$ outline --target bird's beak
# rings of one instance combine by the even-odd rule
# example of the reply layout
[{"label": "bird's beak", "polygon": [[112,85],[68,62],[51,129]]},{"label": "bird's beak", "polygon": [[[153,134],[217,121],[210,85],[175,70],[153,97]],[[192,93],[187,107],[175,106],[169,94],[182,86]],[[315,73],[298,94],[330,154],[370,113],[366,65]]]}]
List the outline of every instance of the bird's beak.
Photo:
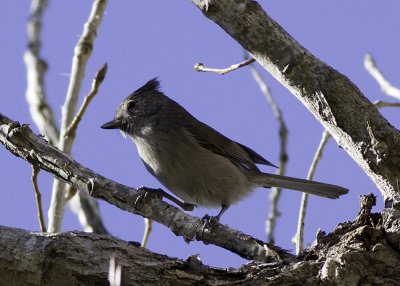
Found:
[{"label": "bird's beak", "polygon": [[121,126],[121,122],[115,119],[111,121],[106,123],[101,126],[102,129],[119,129]]}]

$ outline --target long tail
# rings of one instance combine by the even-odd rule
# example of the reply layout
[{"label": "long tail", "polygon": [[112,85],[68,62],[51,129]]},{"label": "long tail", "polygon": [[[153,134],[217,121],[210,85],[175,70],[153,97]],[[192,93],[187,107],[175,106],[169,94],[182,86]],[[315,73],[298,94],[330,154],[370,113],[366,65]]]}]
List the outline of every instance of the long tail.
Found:
[{"label": "long tail", "polygon": [[265,187],[276,187],[304,192],[310,194],[328,198],[332,199],[336,199],[340,196],[346,194],[349,190],[345,188],[335,185],[302,179],[291,177],[271,174],[265,173],[259,173],[255,175],[253,180],[257,185]]}]

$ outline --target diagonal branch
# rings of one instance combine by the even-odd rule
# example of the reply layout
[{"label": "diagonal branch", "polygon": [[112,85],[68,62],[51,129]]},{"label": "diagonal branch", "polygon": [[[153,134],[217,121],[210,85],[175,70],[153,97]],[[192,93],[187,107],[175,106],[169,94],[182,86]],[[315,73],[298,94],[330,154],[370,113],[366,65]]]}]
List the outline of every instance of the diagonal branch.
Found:
[{"label": "diagonal branch", "polygon": [[381,192],[387,206],[400,207],[400,190],[397,185],[400,180],[400,132],[385,119],[373,105],[349,79],[314,56],[293,38],[267,14],[257,2],[252,0],[229,0],[209,1],[207,6],[203,0],[191,0],[205,16],[216,23],[243,47],[252,57],[301,101],[336,141],[353,159],[374,182]]},{"label": "diagonal branch", "polygon": [[87,192],[93,197],[104,200],[123,210],[151,219],[168,227],[178,236],[182,236],[186,242],[197,240],[224,248],[244,258],[261,261],[279,261],[283,259],[293,256],[273,244],[265,243],[241,232],[232,229],[227,226],[216,223],[206,223],[200,219],[187,214],[179,209],[163,201],[161,197],[150,190],[146,192],[141,192],[108,179],[83,166],[61,151],[49,144],[42,138],[33,134],[27,125],[21,125],[0,114],[0,141],[9,151],[41,169],[50,173],[56,178],[68,183],[79,190]]}]

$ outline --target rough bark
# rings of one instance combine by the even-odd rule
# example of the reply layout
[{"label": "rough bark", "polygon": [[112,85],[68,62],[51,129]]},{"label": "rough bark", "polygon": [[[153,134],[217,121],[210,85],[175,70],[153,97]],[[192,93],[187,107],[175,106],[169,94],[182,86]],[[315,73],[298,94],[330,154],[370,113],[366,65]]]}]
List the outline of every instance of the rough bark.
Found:
[{"label": "rough bark", "polygon": [[363,199],[364,204],[355,222],[341,224],[330,234],[318,233],[315,246],[305,250],[298,256],[275,263],[261,263],[253,262],[238,269],[218,269],[204,265],[193,255],[185,261],[154,253],[141,247],[139,243],[122,241],[107,235],[77,232],[54,234],[37,233],[8,227],[0,227],[0,285],[106,285],[110,259],[113,255],[122,267],[122,285],[287,285],[397,285],[400,280],[400,211],[393,209],[386,209],[380,214],[370,214],[371,194]]},{"label": "rough bark", "polygon": [[192,0],[195,5],[200,8],[204,15],[217,24],[255,58],[257,62],[261,65],[300,100],[322,125],[359,165],[374,182],[380,190],[387,206],[400,207],[400,190],[397,185],[400,180],[400,133],[380,114],[376,108],[349,79],[315,57],[303,47],[272,19],[267,14],[256,1],[248,0],[222,0],[214,1]]},{"label": "rough bark", "polygon": [[0,142],[15,155],[22,158],[31,164],[50,173],[55,177],[82,191],[88,192],[92,197],[104,200],[123,210],[151,219],[168,227],[178,236],[182,236],[187,243],[194,240],[202,241],[206,244],[212,244],[222,247],[247,259],[262,261],[278,261],[293,256],[270,243],[266,243],[216,222],[207,223],[201,219],[194,217],[163,201],[157,190],[137,190],[123,185],[108,179],[83,166],[50,144],[42,138],[33,134],[27,125],[21,125],[17,122],[11,120],[0,113]]}]

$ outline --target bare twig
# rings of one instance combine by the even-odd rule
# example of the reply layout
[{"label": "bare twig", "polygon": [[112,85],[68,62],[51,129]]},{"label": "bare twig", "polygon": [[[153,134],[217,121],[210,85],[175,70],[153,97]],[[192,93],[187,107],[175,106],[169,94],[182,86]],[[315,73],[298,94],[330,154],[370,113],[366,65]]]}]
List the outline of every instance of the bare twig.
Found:
[{"label": "bare twig", "polygon": [[[47,66],[46,62],[40,58],[40,51],[41,43],[40,38],[43,12],[47,6],[47,0],[32,0],[31,7],[31,13],[27,25],[28,41],[29,39],[28,48],[24,55],[24,59],[27,71],[27,86],[26,97],[32,118],[38,128],[51,144],[57,147],[59,140],[59,133],[54,115],[50,106],[47,101],[44,86],[44,77]],[[77,215],[85,231],[92,231],[98,233],[107,233],[100,216],[97,205],[90,196],[85,196],[84,193],[78,193],[79,198],[70,203],[71,208]],[[74,189],[69,193],[75,193]]]},{"label": "bare twig", "polygon": [[400,100],[400,90],[399,88],[395,88],[390,82],[386,80],[382,73],[378,68],[371,54],[367,53],[365,56],[364,61],[364,66],[366,69],[370,74],[377,82],[380,86],[382,92],[387,95],[395,98],[399,100]]},{"label": "bare twig", "polygon": [[146,247],[148,240],[150,234],[152,230],[152,220],[150,219],[144,218],[145,227],[141,244],[142,247]]},{"label": "bare twig", "polygon": [[109,269],[108,276],[108,280],[110,284],[110,286],[120,286],[121,284],[122,271],[122,267],[119,263],[118,265],[117,258],[114,256],[113,255],[110,259]]},{"label": "bare twig", "polygon": [[256,60],[252,58],[250,59],[248,59],[240,63],[229,66],[231,67],[219,69],[217,68],[209,68],[204,65],[205,64],[200,63],[196,63],[194,67],[195,71],[200,72],[212,72],[217,73],[221,75],[231,72],[240,68],[248,65],[254,62]]},{"label": "bare twig", "polygon": [[[297,255],[303,248],[304,242],[304,231],[305,219],[308,201],[308,194],[304,193],[302,195],[300,210],[299,213],[297,231],[295,235],[292,239],[292,243],[296,246],[296,251]],[[323,156],[323,152],[327,143],[331,137],[329,133],[325,130],[322,135],[321,141],[315,154],[307,176],[308,181],[313,179],[313,178],[319,162]]]},{"label": "bare twig", "polygon": [[107,64],[105,63],[97,72],[93,80],[91,89],[88,95],[85,97],[83,102],[78,112],[71,123],[67,129],[65,136],[68,137],[75,137],[75,135],[78,125],[80,122],[89,104],[96,94],[97,94],[99,86],[100,86],[104,79],[107,71]]},{"label": "bare twig", "polygon": [[27,76],[27,80],[26,99],[28,103],[30,112],[32,119],[42,134],[46,137],[48,141],[54,145],[58,145],[58,140],[59,134],[53,112],[46,99],[44,79],[47,68],[47,63],[42,59],[40,54],[41,48],[41,36],[42,20],[43,14],[47,6],[47,0],[32,0],[29,19],[27,23],[28,46],[24,56],[24,61],[26,66]]},{"label": "bare twig", "polygon": [[40,193],[37,181],[37,177],[40,170],[36,165],[32,165],[32,176],[31,178],[35,193],[36,200],[37,206],[38,216],[40,227],[42,232],[46,232],[46,228],[44,219],[42,206],[41,197],[41,193]]},{"label": "bare twig", "polygon": [[400,102],[386,102],[379,100],[377,101],[375,101],[374,104],[378,109],[385,107],[400,107]]},{"label": "bare twig", "polygon": [[[85,24],[82,35],[75,48],[73,57],[70,81],[65,102],[62,109],[62,119],[59,143],[59,149],[63,151],[67,154],[71,154],[72,145],[74,141],[72,137],[65,136],[74,117],[81,86],[84,77],[87,61],[92,52],[94,40],[97,34],[97,29],[101,22],[107,4],[107,0],[97,0],[93,2],[91,13],[88,20]],[[55,180],[53,186],[52,198],[48,213],[49,221],[48,232],[56,232],[60,231],[64,210],[68,195],[65,192],[66,187],[65,183]]]},{"label": "bare twig", "polygon": [[[250,67],[253,77],[259,86],[266,98],[271,107],[273,112],[277,119],[279,124],[280,146],[280,158],[278,174],[283,176],[285,173],[288,160],[287,147],[287,139],[288,131],[286,125],[284,121],[282,112],[276,103],[268,87],[265,83],[256,69],[252,65]],[[267,241],[274,241],[274,232],[277,218],[281,215],[278,209],[278,203],[280,198],[281,190],[280,188],[273,187],[270,192],[271,208],[268,218],[266,222],[266,229]]]},{"label": "bare twig", "polygon": [[284,260],[293,256],[275,245],[261,241],[243,233],[230,228],[217,222],[205,223],[202,219],[194,217],[175,207],[163,201],[158,191],[149,189],[138,191],[108,179],[83,166],[39,136],[34,135],[28,125],[21,125],[0,114],[0,142],[7,149],[14,154],[50,173],[55,177],[68,183],[77,189],[84,191],[96,198],[102,199],[122,209],[156,221],[168,227],[178,236],[183,236],[186,242],[196,240],[222,247],[247,259],[270,262]]}]

